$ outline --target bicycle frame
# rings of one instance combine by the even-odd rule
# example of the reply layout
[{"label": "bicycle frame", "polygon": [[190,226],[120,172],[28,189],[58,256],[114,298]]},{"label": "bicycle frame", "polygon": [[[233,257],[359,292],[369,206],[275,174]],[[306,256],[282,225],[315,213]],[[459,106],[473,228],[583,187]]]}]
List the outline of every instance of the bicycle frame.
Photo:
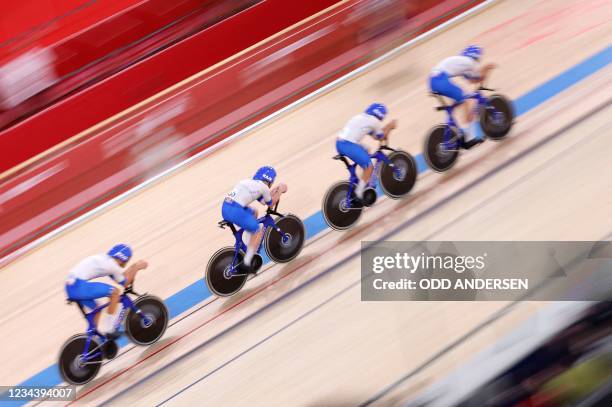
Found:
[{"label": "bicycle frame", "polygon": [[[451,137],[453,133],[450,129],[456,129],[458,134],[462,134],[462,131],[456,122],[453,115],[453,110],[464,102],[447,105],[443,100],[441,95],[436,95],[442,103],[442,106],[437,107],[436,109],[445,111],[447,115],[446,125],[444,133],[443,144],[445,150],[454,150],[460,148],[460,143],[456,140],[451,142]],[[486,106],[488,99],[479,91],[482,90],[492,90],[487,88],[481,88],[477,91],[468,95],[465,99],[475,99],[477,102],[475,109],[478,113],[482,107]]]},{"label": "bicycle frame", "polygon": [[[108,307],[110,303],[107,303],[97,307],[89,313],[85,312],[82,305],[77,301],[76,301],[87,322],[88,326],[86,333],[87,339],[82,353],[81,354],[82,360],[86,365],[88,361],[97,357],[103,352],[99,351],[101,347],[108,339],[98,331],[96,327],[95,320],[96,315],[101,312],[104,308]],[[144,318],[147,316],[142,315],[139,309],[136,308],[133,302],[125,292],[120,298],[120,302],[123,306],[119,317],[116,322],[115,329],[116,331],[123,320],[128,309],[131,309]],[[99,346],[87,352],[92,341],[95,336],[102,338],[102,341]]]},{"label": "bicycle frame", "polygon": [[[237,230],[233,223],[228,223],[229,226],[235,238],[234,255],[231,265],[230,274],[240,274],[235,272],[238,267],[238,256],[240,251],[246,252],[247,246],[243,241],[243,235],[245,230],[242,228]],[[273,209],[269,208],[265,215],[257,219],[258,224],[263,224],[263,232],[264,236],[268,228],[272,228],[282,235],[282,238],[285,239],[285,235],[276,224],[272,216],[273,215],[284,216],[277,212],[278,202]],[[262,237],[256,252],[259,254],[263,245],[263,239]]]},{"label": "bicycle frame", "polygon": [[[391,162],[386,154],[382,150],[396,151],[388,146],[382,145],[377,151],[370,155],[370,158],[375,161],[374,164],[374,168],[370,179],[368,183],[367,187],[376,189],[379,177],[380,169],[383,163],[391,164]],[[347,158],[341,155],[341,159],[346,166],[349,172],[349,187],[346,199],[347,208],[350,208],[350,198],[356,185],[359,183],[359,179],[356,173],[357,163],[349,163]],[[395,167],[393,171],[396,171]]]}]

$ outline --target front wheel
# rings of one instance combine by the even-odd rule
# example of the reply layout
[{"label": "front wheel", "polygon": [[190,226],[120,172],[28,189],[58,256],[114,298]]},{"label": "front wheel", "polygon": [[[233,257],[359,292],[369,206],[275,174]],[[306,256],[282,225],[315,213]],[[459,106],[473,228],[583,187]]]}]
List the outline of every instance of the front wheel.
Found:
[{"label": "front wheel", "polygon": [[390,163],[384,163],[380,175],[381,188],[385,194],[391,198],[396,199],[400,198],[408,194],[415,184],[417,176],[417,169],[415,160],[409,153],[399,150],[391,153],[389,156]]},{"label": "front wheel", "polygon": [[248,274],[240,272],[238,268],[244,256],[242,252],[238,254],[234,263],[235,250],[234,247],[227,246],[217,251],[208,262],[205,274],[205,280],[207,285],[211,292],[218,296],[225,297],[230,296],[238,292],[243,287],[247,280]]},{"label": "front wheel", "polygon": [[358,220],[362,213],[363,207],[357,200],[354,190],[354,188],[349,197],[350,182],[342,181],[333,185],[326,193],[323,200],[322,211],[326,223],[332,228],[338,230],[345,230],[353,226]]},{"label": "front wheel", "polygon": [[126,317],[125,326],[126,333],[132,342],[138,345],[145,346],[156,342],[162,337],[167,327],[169,318],[167,308],[162,300],[154,296],[147,295],[137,298],[134,304],[135,309],[130,309]]},{"label": "front wheel", "polygon": [[441,124],[434,127],[426,137],[423,155],[429,167],[438,172],[443,172],[449,170],[455,163],[459,154],[459,139],[456,131],[449,126]]},{"label": "front wheel", "polygon": [[77,334],[67,340],[64,344],[60,352],[58,364],[61,376],[66,382],[76,385],[81,385],[89,382],[95,377],[101,368],[104,351],[98,338],[92,336],[88,344],[88,336],[84,334]]},{"label": "front wheel", "polygon": [[508,134],[512,127],[514,119],[514,111],[512,102],[502,95],[498,94],[495,94],[488,98],[486,106],[481,110],[480,119],[481,128],[482,128],[487,137],[493,140],[499,140],[503,138]]},{"label": "front wheel", "polygon": [[274,227],[267,228],[264,239],[266,252],[272,261],[279,263],[283,263],[291,261],[301,252],[305,238],[305,228],[303,222],[295,215],[289,214],[275,220],[276,228],[280,229],[280,234]]}]

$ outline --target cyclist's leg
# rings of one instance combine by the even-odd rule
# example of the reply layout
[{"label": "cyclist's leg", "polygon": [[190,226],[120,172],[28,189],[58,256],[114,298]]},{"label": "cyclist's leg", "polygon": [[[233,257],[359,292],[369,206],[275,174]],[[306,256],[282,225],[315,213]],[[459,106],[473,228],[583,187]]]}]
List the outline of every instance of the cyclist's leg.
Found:
[{"label": "cyclist's leg", "polygon": [[355,191],[357,197],[362,198],[365,187],[369,181],[373,172],[373,168],[369,154],[367,150],[362,145],[345,140],[337,140],[336,145],[337,151],[341,154],[347,156],[363,169],[363,172]]},{"label": "cyclist's leg", "polygon": [[247,232],[251,234],[249,241],[247,245],[247,251],[245,255],[244,260],[245,265],[249,266],[251,265],[251,261],[259,246],[263,235],[263,226],[257,222],[257,212],[252,208],[248,207],[244,209],[249,212],[243,216],[243,227]]},{"label": "cyclist's leg", "polygon": [[453,99],[457,103],[461,104],[462,113],[460,116],[459,125],[467,135],[468,140],[473,137],[473,131],[471,130],[471,126],[474,120],[474,100],[466,98],[466,95],[461,87],[452,82],[446,74],[440,74],[430,78],[430,87],[431,91]]},{"label": "cyclist's leg", "polygon": [[248,267],[259,246],[263,233],[261,226],[257,221],[256,211],[252,208],[248,207],[242,207],[237,204],[229,204],[223,203],[222,214],[224,219],[237,225],[242,228],[247,232],[251,234],[247,247],[247,252],[245,255],[244,262]]},{"label": "cyclist's leg", "polygon": [[[100,298],[109,297],[111,302],[107,308],[108,310],[107,315],[110,314],[112,316],[111,329],[114,324],[114,317],[119,299],[120,294],[118,289],[111,285],[99,282],[93,282],[77,279],[75,283],[65,287],[68,294],[69,298],[76,300],[91,311],[97,307],[95,300]],[[99,326],[101,312],[97,314],[94,322]],[[111,317],[105,317],[103,318],[111,319]],[[111,306],[113,306],[113,310],[111,312]]]},{"label": "cyclist's leg", "polygon": [[365,167],[365,168],[362,166],[363,169],[362,176],[356,188],[356,194],[360,199],[363,198],[363,194],[366,186],[370,180],[371,177],[373,172],[373,167],[370,160],[369,166]]},{"label": "cyclist's leg", "polygon": [[111,285],[98,282],[90,283],[95,286],[91,290],[97,295],[109,297],[109,305],[100,314],[98,326],[98,330],[103,333],[113,333],[115,330],[115,326],[116,320],[119,314],[118,310],[118,306],[121,294],[119,289]]},{"label": "cyclist's leg", "polygon": [[470,141],[476,137],[476,131],[475,127],[476,115],[474,114],[476,105],[476,100],[472,99],[465,99],[462,105],[463,121],[464,125],[462,127],[464,134],[464,138],[466,142]]},{"label": "cyclist's leg", "polygon": [[[259,243],[254,240],[253,240],[255,235],[249,231],[245,229],[243,232],[242,238],[243,242],[247,245],[247,247],[252,244],[257,244]],[[256,220],[258,217],[258,212],[257,208],[249,207],[246,208],[251,211]]]},{"label": "cyclist's leg", "polygon": [[466,96],[462,88],[457,85],[445,74],[440,74],[430,78],[430,90],[435,93],[438,93],[444,96],[448,97],[452,99],[457,103],[462,103],[466,100]]},{"label": "cyclist's leg", "polygon": [[72,300],[77,302],[84,307],[86,312],[90,312],[98,306],[94,300],[95,299],[87,299],[83,296],[88,297],[87,291],[82,287],[83,283],[88,283],[82,280],[77,279],[71,284],[67,283],[65,287],[66,294],[68,299]]}]

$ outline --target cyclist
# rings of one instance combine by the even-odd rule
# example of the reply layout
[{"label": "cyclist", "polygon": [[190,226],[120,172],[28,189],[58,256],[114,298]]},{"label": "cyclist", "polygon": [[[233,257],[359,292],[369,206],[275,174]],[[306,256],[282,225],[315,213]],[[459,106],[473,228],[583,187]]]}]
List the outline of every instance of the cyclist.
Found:
[{"label": "cyclist", "polygon": [[142,259],[137,261],[124,270],[132,255],[132,249],[127,244],[117,244],[106,253],[89,256],[80,261],[76,266],[72,268],[66,281],[65,289],[69,299],[77,301],[87,309],[92,310],[97,307],[96,299],[110,297],[109,305],[101,312],[96,315],[96,325],[99,332],[108,336],[116,336],[115,327],[116,319],[119,314],[118,307],[121,293],[120,289],[110,284],[90,280],[108,276],[116,282],[125,287],[132,284],[137,272],[148,267],[148,263]]},{"label": "cyclist", "polygon": [[458,104],[463,104],[462,126],[461,130],[462,134],[462,144],[464,148],[468,149],[484,140],[476,138],[475,122],[477,118],[475,114],[475,100],[470,98],[470,94],[465,91],[450,79],[461,76],[465,79],[474,84],[482,84],[486,79],[490,71],[496,67],[492,62],[481,66],[480,62],[483,54],[483,49],[477,45],[470,45],[463,50],[460,55],[453,56],[446,58],[436,65],[431,72],[429,82],[430,91],[453,99]]},{"label": "cyclist", "polygon": [[373,171],[373,167],[369,153],[365,146],[359,142],[367,135],[379,140],[387,140],[391,131],[396,128],[397,122],[393,120],[383,126],[382,123],[387,114],[387,109],[385,105],[380,103],[372,103],[364,112],[352,117],[346,124],[343,129],[339,134],[336,141],[336,149],[339,154],[346,156],[352,160],[363,169],[363,171],[355,190],[355,194],[359,199],[363,198],[365,188],[369,181]]},{"label": "cyclist", "polygon": [[256,209],[249,206],[252,202],[257,201],[268,206],[274,206],[278,201],[281,194],[287,192],[287,186],[281,182],[276,188],[270,189],[276,178],[277,174],[275,169],[270,166],[263,166],[257,170],[252,179],[244,179],[237,184],[225,198],[222,207],[222,216],[224,220],[232,223],[244,229],[246,233],[250,234],[247,245],[247,251],[243,260],[240,266],[243,272],[252,272],[251,261],[258,249],[263,235],[262,225],[257,220],[258,215]]}]

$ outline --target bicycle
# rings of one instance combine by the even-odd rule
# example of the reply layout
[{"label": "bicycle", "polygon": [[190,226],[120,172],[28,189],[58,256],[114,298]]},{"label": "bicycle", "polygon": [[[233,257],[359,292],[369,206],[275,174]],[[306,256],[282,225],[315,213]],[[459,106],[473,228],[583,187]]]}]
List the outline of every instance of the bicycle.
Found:
[{"label": "bicycle", "polygon": [[[269,207],[265,215],[257,220],[264,228],[264,236],[251,263],[252,273],[257,273],[263,264],[263,258],[260,253],[263,246],[268,257],[276,263],[286,263],[298,256],[303,247],[305,239],[305,228],[301,219],[292,214],[282,214],[277,211],[278,203],[273,208]],[[210,259],[207,265],[205,276],[206,283],[211,292],[222,297],[232,296],[242,289],[250,273],[242,272],[240,267],[247,249],[247,245],[243,240],[244,229],[236,229],[236,225],[224,220],[217,223],[220,228],[229,227],[235,239],[234,246],[229,246],[219,249]],[[277,216],[276,220],[273,216]]]},{"label": "bicycle", "polygon": [[[58,365],[62,378],[70,384],[81,385],[89,382],[97,375],[101,367],[103,359],[112,359],[117,355],[119,348],[116,342],[117,336],[101,334],[96,327],[95,316],[110,304],[106,303],[87,313],[80,301],[68,297],[67,304],[76,303],[87,322],[88,326],[87,331],[83,334],[77,334],[68,339],[62,347],[59,356]],[[166,330],[168,322],[168,311],[163,301],[155,296],[145,294],[141,295],[134,292],[131,286],[127,286],[120,297],[121,310],[115,326],[116,333],[124,323],[126,336],[137,345],[146,346],[154,343],[160,339]],[[129,295],[138,296],[133,302]]]},{"label": "bicycle", "polygon": [[[417,176],[417,169],[415,160],[409,153],[389,147],[382,142],[377,151],[369,156],[375,161],[373,173],[361,199],[356,196],[355,189],[359,179],[356,173],[356,163],[349,161],[348,157],[341,155],[336,155],[332,159],[342,161],[349,172],[349,180],[338,182],[330,187],[323,198],[322,211],[326,223],[335,230],[346,230],[355,224],[360,217],[364,206],[372,206],[377,200],[376,188],[379,182],[383,193],[393,199],[400,199],[409,193],[415,185]],[[388,156],[384,151],[392,151]]]},{"label": "bicycle", "polygon": [[[429,167],[438,172],[443,172],[448,170],[455,164],[462,146],[463,132],[454,120],[453,111],[460,103],[448,105],[441,94],[437,93],[430,94],[437,98],[442,103],[434,109],[438,111],[446,111],[447,119],[444,124],[440,124],[432,128],[426,138],[423,155]],[[494,140],[501,140],[509,133],[514,122],[514,109],[511,101],[501,94],[494,94],[489,97],[484,96],[481,92],[495,90],[481,86],[477,91],[467,97],[478,101],[476,109],[480,117],[480,125],[487,138]]]}]

